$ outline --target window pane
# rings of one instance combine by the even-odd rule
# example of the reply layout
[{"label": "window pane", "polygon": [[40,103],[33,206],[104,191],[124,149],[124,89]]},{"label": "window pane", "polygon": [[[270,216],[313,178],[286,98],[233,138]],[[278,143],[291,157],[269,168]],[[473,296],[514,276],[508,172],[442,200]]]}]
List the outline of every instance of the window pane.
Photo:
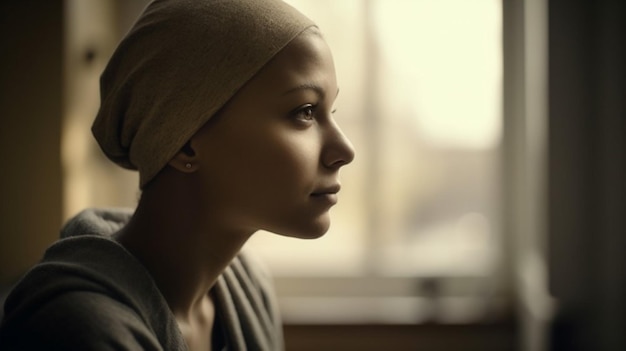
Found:
[{"label": "window pane", "polygon": [[498,153],[501,130],[501,18],[499,2],[493,0],[379,1],[373,3],[376,43],[380,51],[380,88],[378,92],[381,115],[379,172],[381,181],[378,187],[381,217],[380,240],[382,273],[394,275],[431,276],[487,275],[494,263],[495,235],[497,228]]}]

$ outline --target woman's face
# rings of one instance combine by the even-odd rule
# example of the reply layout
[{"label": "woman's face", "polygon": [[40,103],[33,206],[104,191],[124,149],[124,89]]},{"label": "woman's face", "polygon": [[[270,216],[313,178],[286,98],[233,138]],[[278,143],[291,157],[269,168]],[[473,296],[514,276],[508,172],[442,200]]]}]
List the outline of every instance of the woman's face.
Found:
[{"label": "woman's face", "polygon": [[197,171],[192,173],[199,188],[198,192],[207,208],[222,225],[238,230],[256,231],[260,229],[294,237],[313,238],[323,235],[330,225],[329,210],[336,202],[339,189],[339,169],[352,161],[354,154],[353,147],[333,118],[334,104],[338,91],[333,60],[328,46],[318,33],[308,30],[295,39],[277,55],[204,127],[191,139],[191,146],[197,157]]}]

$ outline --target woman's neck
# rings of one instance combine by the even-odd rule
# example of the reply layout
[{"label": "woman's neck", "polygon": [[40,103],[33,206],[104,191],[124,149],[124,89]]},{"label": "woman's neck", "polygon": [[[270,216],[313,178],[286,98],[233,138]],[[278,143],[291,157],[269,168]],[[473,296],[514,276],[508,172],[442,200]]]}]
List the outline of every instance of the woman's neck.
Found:
[{"label": "woman's neck", "polygon": [[202,209],[197,206],[187,206],[188,202],[175,192],[144,193],[135,213],[128,224],[114,237],[146,267],[178,321],[192,322],[201,310],[206,309],[208,294],[220,275],[238,253],[252,233],[230,230],[219,223],[219,219],[212,220],[210,211],[199,213]]}]

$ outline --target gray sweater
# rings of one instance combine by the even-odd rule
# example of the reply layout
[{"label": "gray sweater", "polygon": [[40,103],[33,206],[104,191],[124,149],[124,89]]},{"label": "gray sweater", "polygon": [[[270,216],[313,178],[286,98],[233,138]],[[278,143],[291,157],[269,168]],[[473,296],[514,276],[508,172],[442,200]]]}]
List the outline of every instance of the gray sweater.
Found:
[{"label": "gray sweater", "polygon": [[[171,311],[150,275],[139,261],[109,236],[123,226],[131,216],[131,212],[122,210],[85,210],[70,221],[62,231],[62,238],[47,250],[42,261],[29,272],[12,291],[5,303],[5,315],[0,328],[0,350],[188,350]],[[222,350],[283,350],[282,328],[274,297],[270,277],[249,254],[240,253],[220,276],[212,291],[216,306],[216,326],[221,332]]]}]

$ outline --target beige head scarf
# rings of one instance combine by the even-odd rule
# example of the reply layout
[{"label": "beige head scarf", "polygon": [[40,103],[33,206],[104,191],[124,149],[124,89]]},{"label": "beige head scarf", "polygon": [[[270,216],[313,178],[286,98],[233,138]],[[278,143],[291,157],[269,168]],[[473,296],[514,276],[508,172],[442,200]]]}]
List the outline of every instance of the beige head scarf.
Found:
[{"label": "beige head scarf", "polygon": [[92,128],[92,132],[105,154],[113,161],[123,167],[138,170],[140,175],[140,187],[144,187],[175,155],[196,132],[244,85],[276,54],[305,29],[314,24],[292,7],[279,0],[156,0],[149,5],[117,48],[101,77],[101,106]]}]

